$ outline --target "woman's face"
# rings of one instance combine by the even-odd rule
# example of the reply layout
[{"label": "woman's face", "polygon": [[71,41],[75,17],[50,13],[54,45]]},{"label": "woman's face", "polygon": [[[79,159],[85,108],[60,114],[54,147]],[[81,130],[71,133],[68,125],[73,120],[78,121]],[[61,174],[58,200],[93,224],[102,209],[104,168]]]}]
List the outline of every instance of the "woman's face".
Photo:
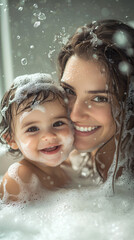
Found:
[{"label": "woman's face", "polygon": [[116,130],[116,125],[112,116],[111,110],[111,106],[108,95],[110,96],[110,93],[108,93],[106,81],[107,79],[106,74],[104,70],[100,65],[95,62],[91,60],[85,60],[81,58],[76,55],[71,56],[66,65],[63,76],[61,80],[61,84],[64,88],[68,96],[69,101],[70,117],[74,124],[75,134],[75,140],[74,144],[77,149],[81,151],[96,151],[102,145],[108,141],[114,134]]}]

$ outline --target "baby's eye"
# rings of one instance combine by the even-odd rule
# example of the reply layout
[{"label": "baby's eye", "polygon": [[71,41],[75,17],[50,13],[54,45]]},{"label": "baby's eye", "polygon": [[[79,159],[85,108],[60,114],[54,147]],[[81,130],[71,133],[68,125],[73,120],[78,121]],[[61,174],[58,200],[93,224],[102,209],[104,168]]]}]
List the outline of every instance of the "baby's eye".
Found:
[{"label": "baby's eye", "polygon": [[76,95],[74,91],[72,89],[65,87],[63,87],[67,95]]},{"label": "baby's eye", "polygon": [[65,124],[63,121],[58,121],[54,123],[53,126],[54,127],[59,127]]},{"label": "baby's eye", "polygon": [[103,96],[97,96],[93,98],[93,101],[96,102],[108,102],[108,98]]},{"label": "baby's eye", "polygon": [[26,132],[35,132],[39,131],[39,128],[35,126],[31,126],[33,127],[28,128]]}]

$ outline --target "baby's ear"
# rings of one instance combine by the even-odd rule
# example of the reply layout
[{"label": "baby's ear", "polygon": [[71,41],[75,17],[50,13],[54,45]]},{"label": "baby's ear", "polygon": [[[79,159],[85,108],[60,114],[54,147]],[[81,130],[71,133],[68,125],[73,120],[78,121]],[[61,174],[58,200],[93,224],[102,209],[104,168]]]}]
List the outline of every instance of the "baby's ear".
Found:
[{"label": "baby's ear", "polygon": [[15,140],[13,140],[15,139],[6,134],[5,134],[2,136],[3,138],[12,149],[17,150],[18,148],[18,146]]}]

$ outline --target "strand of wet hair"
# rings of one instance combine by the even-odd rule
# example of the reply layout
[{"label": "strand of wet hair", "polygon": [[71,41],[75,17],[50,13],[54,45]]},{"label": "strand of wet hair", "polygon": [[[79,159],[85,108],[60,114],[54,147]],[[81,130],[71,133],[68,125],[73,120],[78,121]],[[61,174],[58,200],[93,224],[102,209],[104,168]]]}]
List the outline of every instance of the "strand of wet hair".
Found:
[{"label": "strand of wet hair", "polygon": [[129,86],[130,80],[127,85],[127,95],[125,100],[124,109],[122,116],[122,120],[121,124],[120,135],[118,142],[118,146],[116,156],[116,162],[114,171],[112,181],[112,186],[114,194],[115,192],[115,183],[114,185],[115,181],[116,175],[117,174],[117,170],[119,159],[120,150],[121,146],[121,140],[124,127],[125,121],[123,121],[123,120],[125,116],[125,112],[127,103],[126,99],[127,101],[128,95]]}]

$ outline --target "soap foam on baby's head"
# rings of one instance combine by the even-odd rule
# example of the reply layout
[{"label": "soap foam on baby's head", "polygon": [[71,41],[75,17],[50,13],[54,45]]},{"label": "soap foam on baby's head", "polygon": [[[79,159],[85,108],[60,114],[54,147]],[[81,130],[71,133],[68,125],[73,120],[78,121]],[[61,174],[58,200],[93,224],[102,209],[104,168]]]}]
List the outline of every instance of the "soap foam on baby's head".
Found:
[{"label": "soap foam on baby's head", "polygon": [[45,91],[48,90],[48,91],[52,89],[55,93],[59,91],[63,92],[64,91],[52,78],[50,74],[38,73],[34,73],[36,74],[26,75],[20,76],[15,79],[13,84],[13,88],[17,89],[16,90],[14,98],[15,99],[11,100],[19,103],[24,99],[26,99],[28,94],[31,94],[39,92],[45,90]]},{"label": "soap foam on baby's head", "polygon": [[34,98],[33,101],[31,105],[31,107],[35,108],[40,102],[40,100],[36,98],[37,95],[36,94],[42,91],[55,92],[53,93],[61,95],[61,97],[63,97],[62,94],[64,94],[64,91],[62,87],[58,85],[58,83],[52,79],[51,75],[50,74],[40,73],[34,73],[36,74],[25,75],[19,76],[14,79],[13,84],[10,89],[14,92],[8,96],[9,98],[6,106],[2,107],[1,112],[2,116],[5,118],[6,113],[8,110],[9,106],[13,103],[21,104],[23,101],[27,99],[28,95],[30,96],[34,96],[35,93],[35,100]]}]

